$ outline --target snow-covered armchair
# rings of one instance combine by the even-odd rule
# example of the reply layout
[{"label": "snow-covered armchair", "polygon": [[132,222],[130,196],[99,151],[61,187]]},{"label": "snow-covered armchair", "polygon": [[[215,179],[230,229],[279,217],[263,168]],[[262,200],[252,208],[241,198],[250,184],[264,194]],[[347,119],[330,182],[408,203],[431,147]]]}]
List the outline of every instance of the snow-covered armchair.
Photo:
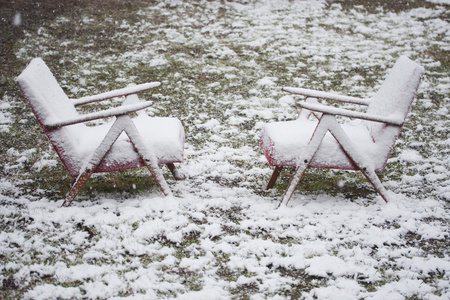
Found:
[{"label": "snow-covered armchair", "polygon": [[[270,166],[276,166],[266,189],[271,189],[284,166],[295,167],[295,172],[285,193],[279,204],[284,201],[288,202],[307,168],[322,168],[352,170],[358,170],[362,172],[386,202],[390,199],[376,174],[383,170],[409,111],[424,72],[424,68],[403,55],[397,61],[376,94],[369,100],[300,88],[282,88],[285,92],[307,96],[307,101],[296,103],[302,110],[297,120],[265,124],[262,131],[261,140],[261,146]],[[322,105],[317,102],[317,98],[351,103],[367,106],[366,113]],[[345,124],[339,124],[336,119],[337,115],[358,119]],[[312,113],[319,119],[313,122],[307,118]]]},{"label": "snow-covered armchair", "polygon": [[[165,195],[170,195],[171,191],[163,176],[158,164],[166,164],[176,179],[182,179],[175,167],[174,163],[182,162],[184,149],[184,129],[179,119],[166,117],[149,117],[146,113],[139,111],[153,105],[152,101],[140,102],[135,93],[159,86],[159,82],[146,83],[78,99],[69,99],[62,89],[49,69],[41,58],[35,58],[16,79],[24,97],[30,106],[48,138],[71,176],[76,178],[71,190],[64,201],[63,206],[69,206],[85,183],[94,172],[108,172],[143,167],[147,167]],[[79,114],[74,106],[112,98],[126,95],[125,103],[121,106],[87,114]],[[116,117],[111,122],[97,126],[86,126],[86,122],[108,117]],[[137,111],[137,116],[132,119],[129,114]]]}]

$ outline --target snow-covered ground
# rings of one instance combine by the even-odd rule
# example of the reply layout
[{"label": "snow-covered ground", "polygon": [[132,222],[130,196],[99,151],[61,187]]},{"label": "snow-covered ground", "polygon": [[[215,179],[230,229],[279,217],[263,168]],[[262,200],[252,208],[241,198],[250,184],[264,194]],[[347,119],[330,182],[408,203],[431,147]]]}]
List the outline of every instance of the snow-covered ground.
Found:
[{"label": "snow-covered ground", "polygon": [[[157,187],[135,197],[109,193],[89,198],[83,195],[68,208],[59,208],[63,200],[48,199],[43,191],[26,191],[21,176],[0,178],[0,259],[0,284],[5,297],[18,294],[25,299],[129,298],[134,299],[176,298],[185,299],[297,299],[448,299],[450,295],[449,222],[450,179],[449,138],[449,92],[448,59],[450,27],[445,18],[449,6],[441,6],[445,1],[424,2],[423,6],[397,12],[380,9],[368,12],[362,5],[349,8],[320,1],[203,1],[197,2],[172,0],[136,10],[134,18],[123,19],[86,12],[73,26],[74,20],[61,16],[35,32],[29,32],[17,48],[17,56],[25,65],[32,57],[39,56],[52,64],[51,69],[72,98],[146,81],[162,81],[163,87],[146,96],[157,104],[146,112],[150,114],[176,116],[183,122],[186,132],[186,159],[178,168],[187,178],[183,181],[168,180],[175,196],[164,198]],[[382,180],[396,199],[387,204],[374,192],[362,195],[347,189],[328,192],[297,190],[288,206],[276,208],[289,174],[283,174],[278,189],[267,192],[263,188],[272,173],[259,147],[259,137],[262,125],[268,122],[294,119],[298,112],[294,105],[296,98],[281,93],[282,85],[317,89],[366,98],[374,93],[389,69],[400,55],[406,55],[426,68],[426,73],[410,115]],[[11,148],[6,152],[12,162],[3,166],[6,175],[27,167],[38,173],[44,168],[56,168],[57,156],[48,147],[30,144],[28,148]],[[23,100],[6,95],[0,102],[0,131],[4,134],[11,131],[14,123],[36,122],[13,114],[12,107],[22,105]],[[369,187],[365,179],[343,172],[310,171],[317,178],[327,180],[339,178],[339,186]],[[90,30],[81,31],[90,36],[63,33],[65,27]],[[102,49],[102,39],[115,42]]]}]

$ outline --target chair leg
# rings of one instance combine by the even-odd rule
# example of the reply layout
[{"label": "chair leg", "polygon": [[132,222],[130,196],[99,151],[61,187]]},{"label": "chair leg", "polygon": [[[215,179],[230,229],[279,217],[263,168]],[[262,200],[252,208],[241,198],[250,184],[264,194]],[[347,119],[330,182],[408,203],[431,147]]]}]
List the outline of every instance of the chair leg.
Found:
[{"label": "chair leg", "polygon": [[279,207],[285,200],[287,205],[303,175],[309,165],[311,161],[318,149],[323,139],[328,131],[328,121],[329,117],[324,114],[320,120],[315,130],[307,147],[304,155],[299,156],[296,170],[278,206]]},{"label": "chair leg", "polygon": [[330,126],[330,132],[336,139],[348,156],[374,187],[386,203],[388,201],[389,197],[386,190],[382,185],[382,184],[374,170],[370,165],[370,160],[363,154],[357,151],[357,149],[353,143],[337,122],[335,118],[332,119],[329,124],[335,123]]},{"label": "chair leg", "polygon": [[184,179],[184,175],[183,177],[173,163],[169,163],[168,165],[167,163],[167,166],[171,172],[173,176],[175,179],[176,180],[182,180]]},{"label": "chair leg", "polygon": [[153,160],[142,156],[142,158],[147,168],[150,172],[165,196],[169,196],[173,194],[172,193],[167,183],[164,178],[160,168],[159,167],[157,163]]},{"label": "chair leg", "polygon": [[376,171],[371,170],[369,171],[365,170],[361,170],[361,171],[373,186],[386,203],[388,202],[389,198],[387,191],[383,186],[379,178],[375,172]]},{"label": "chair leg", "polygon": [[165,180],[161,170],[158,165],[157,159],[155,155],[150,151],[145,146],[137,129],[131,119],[128,115],[122,115],[118,116],[117,120],[122,120],[124,130],[129,137],[131,141],[147,168],[149,170],[165,196],[172,195],[170,188]]},{"label": "chair leg", "polygon": [[286,206],[287,205],[295,190],[297,186],[305,172],[309,164],[309,162],[307,163],[303,163],[299,166],[297,167],[293,176],[282,198],[279,203],[278,207],[280,207],[283,202],[286,202]]},{"label": "chair leg", "polygon": [[283,168],[283,166],[276,166],[269,181],[267,185],[266,190],[272,189],[274,185]]},{"label": "chair leg", "polygon": [[67,196],[63,204],[62,203],[62,207],[68,207],[71,203],[76,197],[80,191],[92,174],[93,173],[88,170],[87,170],[80,175],[79,175],[73,185],[71,190]]},{"label": "chair leg", "polygon": [[87,181],[97,168],[105,156],[109,151],[123,130],[120,130],[121,124],[117,119],[93,154],[91,158],[87,164],[83,167],[79,175],[72,186],[72,189],[67,196],[62,206],[69,206],[78,194],[81,189]]}]

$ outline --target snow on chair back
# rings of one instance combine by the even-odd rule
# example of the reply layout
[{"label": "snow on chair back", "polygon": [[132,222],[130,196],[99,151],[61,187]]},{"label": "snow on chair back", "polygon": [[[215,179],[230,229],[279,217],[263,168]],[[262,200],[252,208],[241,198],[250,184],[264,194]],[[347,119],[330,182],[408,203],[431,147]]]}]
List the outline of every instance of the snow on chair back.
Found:
[{"label": "snow on chair back", "polygon": [[43,60],[40,58],[34,58],[26,68],[16,79],[17,82],[24,96],[53,146],[64,164],[73,177],[77,174],[81,166],[81,162],[76,159],[77,157],[74,153],[75,145],[73,139],[77,136],[76,131],[77,127],[86,126],[83,124],[78,124],[49,130],[45,125],[55,122],[71,119],[79,115],[74,106],[70,101]]},{"label": "snow on chair back", "polygon": [[[371,100],[367,110],[367,114],[383,116],[384,117],[393,117],[404,121],[409,111],[424,72],[424,68],[415,62],[405,56],[401,56],[397,61],[387,76],[380,88]],[[375,165],[378,165],[377,169],[383,169],[394,145],[395,141],[401,130],[401,126],[389,125],[379,122],[365,121],[366,125],[369,130],[374,141],[377,145],[383,155],[374,159]]]},{"label": "snow on chair back", "polygon": [[17,81],[23,93],[28,101],[36,116],[43,125],[48,123],[72,118],[77,116],[78,114],[74,106],[70,101],[56,80],[52,73],[41,58],[34,58],[24,71],[18,76]]},{"label": "snow on chair back", "polygon": [[[424,72],[424,68],[415,62],[405,56],[401,56],[397,61],[387,76],[380,88],[371,100],[366,112],[369,114],[387,117],[394,117],[400,119],[405,120],[415,96],[418,87]],[[387,127],[385,124],[377,122],[367,122],[367,126],[370,131],[375,142],[379,140],[383,134],[383,130]],[[400,127],[396,131],[400,132]]]}]

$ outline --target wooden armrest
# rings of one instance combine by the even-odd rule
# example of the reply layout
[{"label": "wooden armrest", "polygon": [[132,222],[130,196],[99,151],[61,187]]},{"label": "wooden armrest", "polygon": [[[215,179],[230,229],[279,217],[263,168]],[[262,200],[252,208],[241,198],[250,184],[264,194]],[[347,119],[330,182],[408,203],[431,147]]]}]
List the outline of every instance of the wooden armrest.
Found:
[{"label": "wooden armrest", "polygon": [[315,104],[303,102],[297,102],[296,105],[303,108],[314,111],[321,112],[326,114],[337,115],[354,118],[383,123],[400,126],[404,123],[404,119],[400,117],[386,117],[368,114],[367,113],[357,112],[345,109],[326,106],[321,104]]},{"label": "wooden armrest", "polygon": [[338,101],[343,102],[354,103],[352,104],[368,105],[370,101],[369,100],[355,97],[341,95],[325,92],[301,88],[285,87],[281,90],[287,92],[294,94],[303,95],[305,95],[303,96],[318,98]]},{"label": "wooden armrest", "polygon": [[70,99],[75,106],[103,100],[114,98],[114,97],[125,96],[133,94],[160,86],[162,84],[159,82],[149,82],[151,83],[146,83],[128,87],[111,91],[90,96],[83,97],[78,99]]},{"label": "wooden armrest", "polygon": [[48,129],[52,129],[64,126],[76,124],[104,118],[115,116],[122,115],[137,111],[148,107],[154,104],[153,101],[146,101],[144,102],[134,103],[132,104],[119,106],[119,107],[112,108],[98,112],[91,113],[78,116],[77,118],[66,120],[54,122],[47,122],[43,125]]}]

